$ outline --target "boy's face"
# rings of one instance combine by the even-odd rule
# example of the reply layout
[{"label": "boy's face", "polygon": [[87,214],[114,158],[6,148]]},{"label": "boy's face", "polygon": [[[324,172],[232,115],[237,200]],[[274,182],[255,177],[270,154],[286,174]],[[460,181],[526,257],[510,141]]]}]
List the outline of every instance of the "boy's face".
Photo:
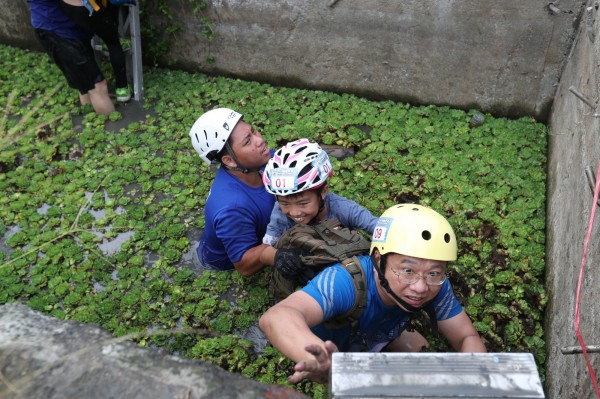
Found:
[{"label": "boy's face", "polygon": [[[297,224],[307,224],[317,216],[319,212],[320,199],[317,193],[317,190],[309,190],[300,193],[287,196],[277,196],[277,197],[282,213],[291,219]],[[321,191],[321,198],[324,198],[327,192],[327,186]]]}]

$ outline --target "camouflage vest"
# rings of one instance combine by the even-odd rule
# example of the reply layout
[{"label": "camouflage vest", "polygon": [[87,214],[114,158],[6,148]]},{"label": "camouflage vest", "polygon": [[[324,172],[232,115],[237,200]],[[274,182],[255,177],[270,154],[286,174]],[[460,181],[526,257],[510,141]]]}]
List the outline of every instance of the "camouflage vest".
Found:
[{"label": "camouflage vest", "polygon": [[[275,245],[275,249],[289,248],[303,249],[311,255],[301,257],[302,262],[310,271],[310,275],[314,276],[327,266],[342,262],[355,256],[368,254],[371,242],[358,232],[342,226],[338,219],[333,218],[324,220],[314,225],[306,225],[298,224],[287,230],[279,239]],[[274,268],[270,282],[270,290],[277,300],[282,300],[297,289],[304,286],[308,281],[289,280],[281,276]]]}]

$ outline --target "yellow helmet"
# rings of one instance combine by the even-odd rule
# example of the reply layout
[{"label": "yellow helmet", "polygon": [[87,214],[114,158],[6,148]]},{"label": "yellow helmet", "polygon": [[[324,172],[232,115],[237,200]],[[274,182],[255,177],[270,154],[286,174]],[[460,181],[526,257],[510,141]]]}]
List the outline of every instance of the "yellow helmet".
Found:
[{"label": "yellow helmet", "polygon": [[445,261],[452,261],[457,259],[457,243],[453,229],[445,218],[431,208],[415,204],[399,204],[391,207],[381,215],[374,230],[371,246],[371,254],[376,247],[381,254],[394,253],[426,259]]}]

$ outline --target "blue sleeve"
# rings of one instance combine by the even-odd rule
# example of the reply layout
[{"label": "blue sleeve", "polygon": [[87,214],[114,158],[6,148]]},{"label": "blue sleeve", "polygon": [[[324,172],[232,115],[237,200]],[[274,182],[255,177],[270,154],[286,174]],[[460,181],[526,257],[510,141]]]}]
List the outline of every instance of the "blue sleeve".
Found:
[{"label": "blue sleeve", "polygon": [[37,29],[41,29],[49,31],[63,38],[79,40],[89,40],[93,37],[93,33],[80,27],[70,20],[68,16],[64,13],[60,5],[60,0],[29,0],[32,26]]},{"label": "blue sleeve", "polygon": [[274,246],[275,244],[284,232],[293,226],[293,222],[288,219],[281,211],[278,201],[275,201],[268,226],[267,227],[265,235],[263,238],[262,242],[269,245]]},{"label": "blue sleeve", "polygon": [[256,221],[242,208],[226,208],[215,214],[213,222],[216,236],[220,239],[231,262],[235,263],[240,261],[247,250],[260,244],[260,237],[257,236]]},{"label": "blue sleeve", "polygon": [[371,235],[373,234],[378,218],[372,215],[370,211],[353,201],[332,193],[327,196],[330,217],[336,217],[341,222],[343,226],[355,230],[360,229]]},{"label": "blue sleeve", "polygon": [[344,314],[352,308],[355,298],[355,291],[353,281],[349,273],[345,270],[341,264],[337,264],[326,268],[308,283],[302,290],[316,300],[322,308],[325,322],[333,317]]},{"label": "blue sleeve", "polygon": [[458,301],[453,291],[450,281],[446,280],[442,286],[438,294],[434,300],[434,306],[438,320],[444,320],[449,319],[457,315],[462,312],[462,307]]},{"label": "blue sleeve", "polygon": [[94,12],[94,10],[92,6],[89,1],[90,0],[82,0],[83,7],[84,5],[88,11],[89,11],[90,15]]}]

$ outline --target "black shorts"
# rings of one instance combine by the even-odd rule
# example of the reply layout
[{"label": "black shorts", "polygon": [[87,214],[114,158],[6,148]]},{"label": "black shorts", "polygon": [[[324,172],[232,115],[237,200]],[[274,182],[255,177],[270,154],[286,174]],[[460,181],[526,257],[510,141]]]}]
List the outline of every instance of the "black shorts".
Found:
[{"label": "black shorts", "polygon": [[91,14],[85,6],[74,6],[61,1],[61,6],[63,11],[69,18],[72,21],[80,27],[97,35],[107,46],[118,45],[120,44],[118,21],[118,16],[119,8],[110,3]]},{"label": "black shorts", "polygon": [[94,53],[90,41],[63,38],[49,31],[41,29],[35,29],[36,36],[52,60],[59,68],[67,80],[70,87],[78,90],[82,94],[86,94],[89,90],[94,89],[95,84],[105,79],[94,57]]}]

